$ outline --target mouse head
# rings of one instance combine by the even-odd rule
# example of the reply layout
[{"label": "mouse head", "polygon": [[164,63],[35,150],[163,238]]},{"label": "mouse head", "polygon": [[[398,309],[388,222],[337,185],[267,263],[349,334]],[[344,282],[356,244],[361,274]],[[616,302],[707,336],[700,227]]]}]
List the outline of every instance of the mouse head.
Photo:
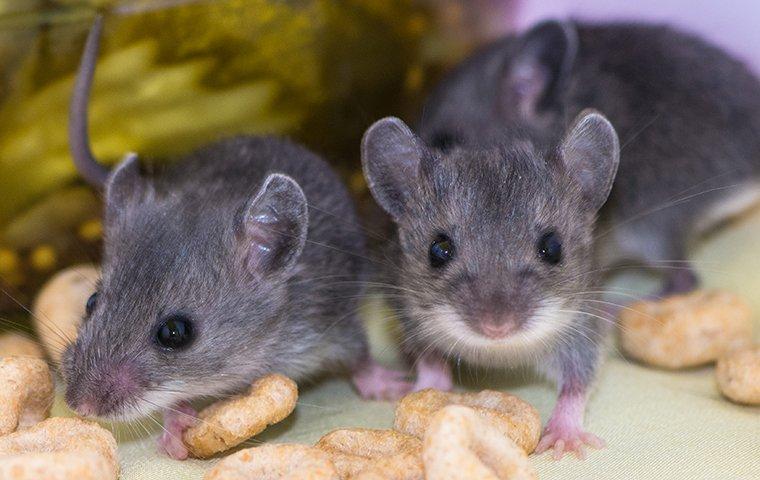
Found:
[{"label": "mouse head", "polygon": [[567,119],[564,106],[567,102],[571,73],[576,60],[578,45],[577,32],[572,24],[549,21],[537,25],[519,37],[510,37],[494,43],[459,66],[441,82],[426,103],[420,123],[420,135],[432,147],[443,150],[472,143],[481,144],[488,139],[502,139],[505,125],[528,131],[534,139],[549,145],[557,142]]},{"label": "mouse head", "polygon": [[592,279],[592,239],[597,211],[607,200],[618,165],[618,137],[609,122],[599,113],[587,111],[578,116],[556,148],[546,152],[536,149],[529,140],[514,140],[510,144],[480,149],[455,148],[445,153],[427,146],[396,118],[381,119],[366,131],[361,149],[364,171],[375,199],[396,221],[402,255],[398,264],[404,307],[420,341],[433,343],[440,351],[450,351],[454,346],[473,357],[525,354],[552,343],[571,321],[578,297]]},{"label": "mouse head", "polygon": [[87,303],[87,313],[75,342],[65,351],[62,369],[67,382],[66,399],[71,408],[83,415],[125,420],[201,395],[217,395],[267,371],[281,326],[273,322],[282,306],[283,291],[304,246],[307,230],[307,203],[299,184],[285,175],[271,174],[246,202],[226,209],[204,199],[203,191],[182,195],[141,176],[136,159],[131,157],[114,170],[106,186],[106,248],[101,284]]}]

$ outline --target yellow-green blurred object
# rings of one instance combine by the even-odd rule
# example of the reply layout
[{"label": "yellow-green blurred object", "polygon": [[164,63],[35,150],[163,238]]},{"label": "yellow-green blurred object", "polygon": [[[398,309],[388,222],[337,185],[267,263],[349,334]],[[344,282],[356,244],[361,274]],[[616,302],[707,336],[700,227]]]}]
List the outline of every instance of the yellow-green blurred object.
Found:
[{"label": "yellow-green blurred object", "polygon": [[270,133],[292,136],[328,157],[359,192],[365,187],[358,176],[358,143],[364,128],[379,116],[415,111],[435,64],[425,57],[425,40],[433,26],[430,6],[409,0],[247,0],[33,1],[0,0],[0,251],[0,312],[26,303],[43,278],[73,262],[98,260],[101,233],[99,194],[81,185],[69,154],[66,132],[68,102],[83,43],[97,7],[106,11],[104,36],[90,106],[90,132],[95,155],[111,166],[126,153],[134,150],[151,163],[176,156],[197,146],[229,135]]}]

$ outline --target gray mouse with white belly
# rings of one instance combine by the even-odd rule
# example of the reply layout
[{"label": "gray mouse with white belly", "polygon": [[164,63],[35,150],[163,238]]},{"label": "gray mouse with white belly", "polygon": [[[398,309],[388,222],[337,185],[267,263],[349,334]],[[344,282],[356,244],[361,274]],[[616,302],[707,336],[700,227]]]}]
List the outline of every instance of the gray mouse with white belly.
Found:
[{"label": "gray mouse with white belly", "polygon": [[194,414],[187,401],[240,392],[265,373],[278,372],[301,382],[328,373],[351,372],[357,389],[367,398],[387,397],[400,382],[400,375],[383,369],[370,359],[365,334],[357,313],[365,269],[365,239],[348,192],[332,169],[320,157],[289,141],[271,137],[240,137],[214,143],[176,161],[161,174],[143,175],[135,155],[129,156],[111,172],[94,161],[87,139],[87,103],[95,65],[102,22],[99,17],[89,35],[72,102],[70,132],[72,152],[81,174],[96,186],[105,186],[105,243],[101,282],[87,305],[87,313],[75,342],[66,349],[62,362],[67,403],[81,415],[128,420],[164,409],[166,431],[159,442],[173,458],[187,458],[188,452],[181,440],[182,430],[193,423]]},{"label": "gray mouse with white belly", "polygon": [[365,176],[378,203],[392,216],[398,226],[397,267],[388,272],[406,331],[405,350],[416,359],[418,378],[413,388],[452,387],[448,356],[491,367],[531,363],[558,381],[559,398],[537,451],[554,448],[556,457],[568,449],[582,455],[584,443],[599,447],[602,441],[582,428],[588,391],[600,359],[600,345],[612,321],[600,296],[602,274],[617,263],[632,259],[650,267],[667,269],[662,294],[688,292],[699,283],[685,256],[689,240],[757,201],[760,157],[760,84],[744,65],[707,43],[666,27],[618,24],[594,26],[546,21],[518,37],[505,38],[485,47],[449,74],[429,98],[419,124],[419,137],[395,117],[380,120],[367,130],[361,147]]}]

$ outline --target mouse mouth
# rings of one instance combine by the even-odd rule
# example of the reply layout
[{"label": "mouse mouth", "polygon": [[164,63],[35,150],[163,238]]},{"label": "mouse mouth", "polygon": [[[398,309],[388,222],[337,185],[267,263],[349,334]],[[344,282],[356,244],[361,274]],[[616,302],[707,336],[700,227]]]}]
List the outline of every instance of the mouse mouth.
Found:
[{"label": "mouse mouth", "polygon": [[422,315],[428,319],[421,327],[435,348],[441,351],[455,353],[465,359],[474,363],[492,365],[496,362],[509,362],[531,358],[552,348],[564,330],[572,321],[572,316],[563,309],[564,302],[559,299],[549,299],[541,302],[530,315],[524,316],[521,321],[501,322],[495,325],[482,325],[481,318],[473,323],[450,305],[439,305],[428,310]]},{"label": "mouse mouth", "polygon": [[503,339],[520,333],[524,327],[525,321],[530,315],[520,315],[511,313],[505,314],[487,314],[481,315],[475,318],[469,318],[470,329],[475,333],[488,339],[495,340]]},{"label": "mouse mouth", "polygon": [[[87,371],[68,379],[65,397],[70,408],[82,416],[93,417],[106,420],[127,421],[142,417],[161,406],[157,402],[157,397],[152,400],[143,375],[133,363],[118,363],[104,362]],[[156,403],[156,407],[151,406]]]}]

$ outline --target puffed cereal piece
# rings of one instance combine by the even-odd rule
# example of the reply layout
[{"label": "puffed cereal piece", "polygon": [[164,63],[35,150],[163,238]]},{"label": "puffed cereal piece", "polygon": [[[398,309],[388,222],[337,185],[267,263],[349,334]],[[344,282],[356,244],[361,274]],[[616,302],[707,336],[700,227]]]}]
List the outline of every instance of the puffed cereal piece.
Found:
[{"label": "puffed cereal piece", "polygon": [[0,335],[0,357],[7,357],[12,356],[34,358],[44,358],[44,353],[38,342],[24,334],[13,332],[7,332]]},{"label": "puffed cereal piece", "polygon": [[245,449],[223,459],[205,474],[204,480],[341,480],[328,455],[321,450],[311,446],[291,444],[268,444]]},{"label": "puffed cereal piece", "polygon": [[115,440],[112,434],[93,422],[75,418],[50,418],[31,427],[0,438],[0,479],[9,480],[117,480],[119,471]]},{"label": "puffed cereal piece", "polygon": [[342,479],[348,479],[365,470],[380,459],[386,459],[392,468],[415,468],[414,463],[410,463],[395,465],[388,457],[394,457],[394,462],[403,462],[407,457],[395,457],[399,454],[406,453],[411,454],[411,458],[417,458],[420,465],[421,442],[418,438],[393,430],[387,430],[355,428],[351,429],[340,429],[334,430],[323,436],[315,446],[328,454]]},{"label": "puffed cereal piece", "polygon": [[32,319],[38,336],[46,351],[55,364],[60,364],[61,356],[68,342],[72,342],[76,339],[78,328],[85,314],[85,309],[87,301],[94,292],[101,273],[96,266],[86,264],[71,267],[60,271],[44,284],[34,302],[32,309]]},{"label": "puffed cereal piece", "polygon": [[398,430],[422,439],[433,415],[445,406],[454,404],[470,407],[505,435],[513,440],[529,454],[535,449],[541,435],[541,424],[540,415],[534,407],[516,396],[503,392],[487,390],[476,393],[462,393],[444,392],[432,389],[427,389],[407,395],[401,399],[396,409],[394,426]]},{"label": "puffed cereal piece", "polygon": [[270,374],[256,381],[246,395],[239,395],[223,401],[216,402],[200,412],[196,424],[184,432],[183,439],[193,457],[207,458],[236,446],[261,432],[269,426],[285,419],[295,408],[298,396],[297,385],[290,379],[278,374]]},{"label": "puffed cereal piece", "polygon": [[698,366],[712,362],[729,351],[749,345],[752,338],[751,310],[745,301],[731,292],[703,290],[684,295],[673,296],[659,301],[646,301],[638,302],[621,311],[619,319],[619,333],[622,350],[629,356],[648,365],[671,369],[675,369]]},{"label": "puffed cereal piece", "polygon": [[421,456],[421,452],[417,453],[413,453],[405,452],[386,457],[382,457],[375,460],[365,469],[359,472],[356,476],[350,477],[351,480],[425,480],[424,469]]},{"label": "puffed cereal piece", "polygon": [[0,435],[5,435],[15,431],[18,427],[27,427],[43,420],[49,416],[54,397],[54,386],[52,376],[46,361],[37,358],[21,357],[2,357],[0,361]]},{"label": "puffed cereal piece", "polygon": [[760,345],[755,347],[734,351],[719,359],[716,366],[716,377],[720,391],[728,398],[735,402],[745,404],[760,405]]},{"label": "puffed cereal piece", "polygon": [[487,419],[470,408],[459,405],[449,405],[436,412],[432,418],[425,434],[423,446],[423,458],[426,480],[536,480],[537,476],[530,465],[526,452]]}]

